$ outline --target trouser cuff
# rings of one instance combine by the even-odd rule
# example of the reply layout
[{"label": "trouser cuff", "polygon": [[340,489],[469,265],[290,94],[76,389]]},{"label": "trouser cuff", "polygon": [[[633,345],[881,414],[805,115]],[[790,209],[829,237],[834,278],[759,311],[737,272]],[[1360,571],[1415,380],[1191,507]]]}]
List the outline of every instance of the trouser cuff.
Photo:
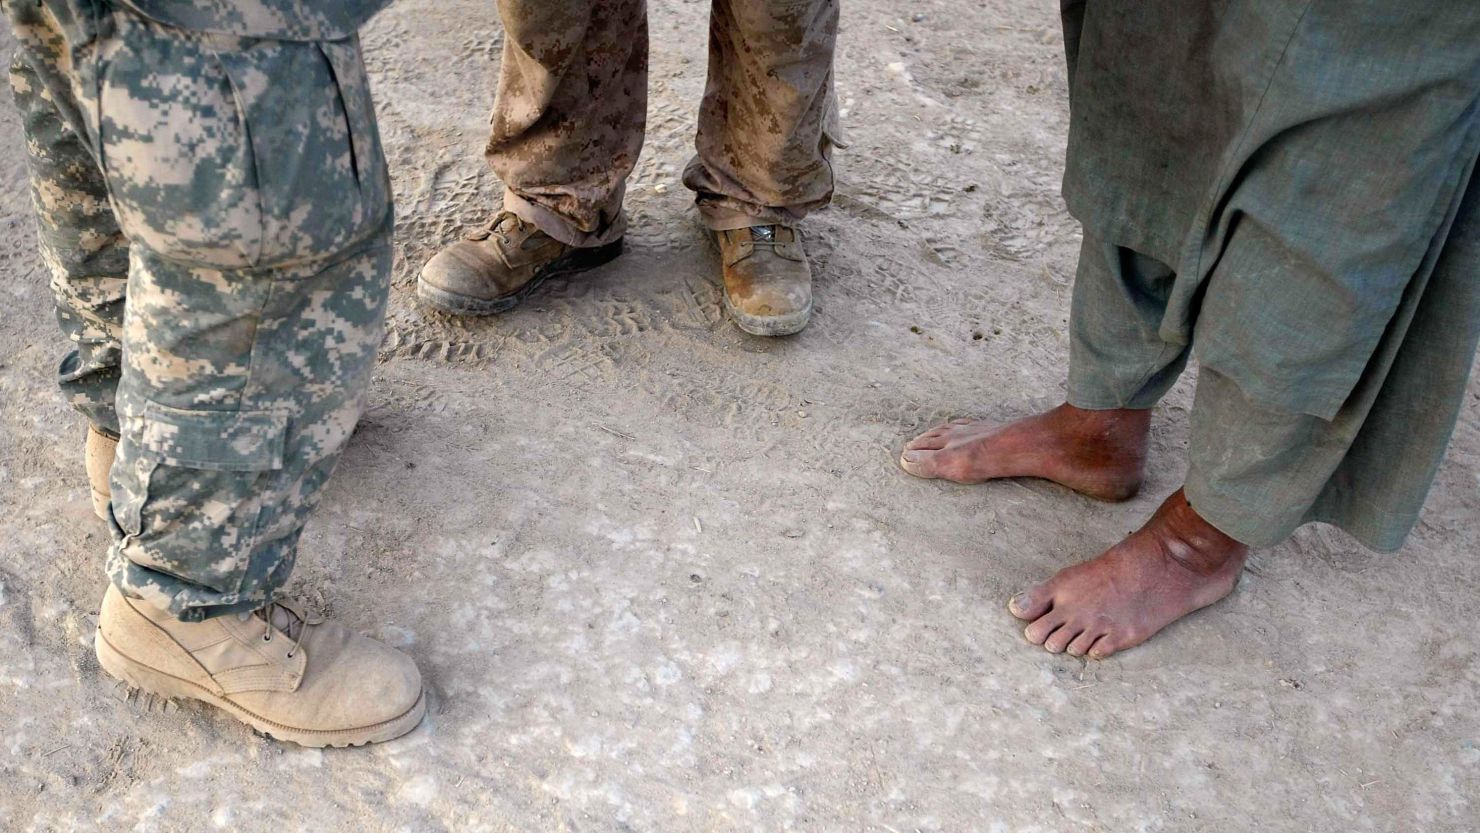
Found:
[{"label": "trouser cuff", "polygon": [[1067,404],[1083,410],[1145,410],[1153,408],[1161,398],[1161,392],[1149,393],[1140,393],[1128,398],[1115,396],[1103,391],[1080,391],[1071,386],[1066,398]]},{"label": "trouser cuff", "polygon": [[58,369],[59,387],[73,408],[83,414],[93,428],[103,435],[116,440],[120,435],[120,427],[115,402],[121,371],[117,365],[90,367],[84,367],[78,351],[73,351],[63,359]]},{"label": "trouser cuff", "polygon": [[1184,486],[1184,495],[1196,513],[1221,532],[1249,547],[1264,548],[1275,546],[1287,538],[1298,525],[1282,525],[1270,509],[1253,506],[1221,493],[1194,471],[1190,471]]},{"label": "trouser cuff", "polygon": [[580,248],[592,248],[612,243],[624,235],[626,228],[626,216],[622,209],[622,192],[618,193],[611,210],[600,212],[604,216],[610,216],[611,220],[595,231],[586,231],[569,218],[546,206],[520,195],[511,189],[506,189],[503,200],[503,208],[536,227],[552,238],[567,245]]},{"label": "trouser cuff", "polygon": [[788,209],[742,204],[732,198],[700,192],[696,196],[696,205],[705,226],[712,231],[728,231],[762,225],[797,225],[805,214]]}]

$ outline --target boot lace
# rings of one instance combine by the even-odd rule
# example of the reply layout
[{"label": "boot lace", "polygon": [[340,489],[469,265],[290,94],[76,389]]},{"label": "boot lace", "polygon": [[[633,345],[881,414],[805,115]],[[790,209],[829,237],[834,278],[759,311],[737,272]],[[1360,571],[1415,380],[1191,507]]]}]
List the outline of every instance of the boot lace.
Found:
[{"label": "boot lace", "polygon": [[508,233],[519,230],[523,228],[523,221],[514,213],[507,211],[501,211],[493,216],[490,220],[467,235],[469,240],[485,240],[491,237],[497,238],[506,248],[512,245]]},{"label": "boot lace", "polygon": [[793,241],[781,241],[777,239],[777,233],[778,225],[770,224],[749,227],[752,245],[759,247],[769,247],[774,250],[777,246],[789,245],[800,240],[800,234],[793,229]]},{"label": "boot lace", "polygon": [[262,638],[264,642],[271,642],[280,629],[286,637],[293,640],[292,646],[286,654],[287,658],[293,658],[300,649],[309,627],[323,621],[321,617],[305,612],[301,604],[284,600],[271,602],[254,612],[265,621],[266,629]]}]

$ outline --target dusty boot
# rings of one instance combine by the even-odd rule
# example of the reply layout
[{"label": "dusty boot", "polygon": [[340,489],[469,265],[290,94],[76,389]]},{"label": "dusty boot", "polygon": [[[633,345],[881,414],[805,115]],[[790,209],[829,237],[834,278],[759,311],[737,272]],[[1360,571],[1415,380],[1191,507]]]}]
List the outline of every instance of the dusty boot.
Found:
[{"label": "dusty boot", "polygon": [[107,520],[111,498],[110,473],[116,452],[118,441],[105,435],[95,428],[89,427],[85,445],[85,465],[90,486],[93,509],[97,517]]},{"label": "dusty boot", "polygon": [[512,309],[549,278],[574,274],[610,261],[622,252],[622,239],[596,248],[578,248],[561,243],[510,212],[500,212],[488,223],[435,255],[423,269],[418,282],[417,295],[422,301],[446,311],[459,314],[488,315]]},{"label": "dusty boot", "polygon": [[739,328],[752,335],[779,336],[797,333],[808,324],[812,309],[811,272],[798,234],[795,228],[782,225],[760,225],[747,228],[714,232],[723,265],[724,307]]},{"label": "dusty boot", "polygon": [[268,736],[310,747],[342,747],[389,740],[411,731],[424,716],[425,701],[420,674],[410,657],[382,643],[353,633],[339,624],[308,615],[292,604],[274,603],[252,614],[218,616],[201,622],[181,622],[140,601],[128,598],[111,585],[103,600],[95,642],[97,658],[108,675],[167,699],[185,698],[208,702]]}]

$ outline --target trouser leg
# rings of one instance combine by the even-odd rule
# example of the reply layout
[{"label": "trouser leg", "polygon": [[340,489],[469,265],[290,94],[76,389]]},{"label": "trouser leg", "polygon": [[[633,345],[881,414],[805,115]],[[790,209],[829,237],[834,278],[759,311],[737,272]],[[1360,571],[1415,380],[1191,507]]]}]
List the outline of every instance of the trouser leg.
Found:
[{"label": "trouser leg", "polygon": [[1071,351],[1067,401],[1076,407],[1093,410],[1151,408],[1174,383],[1188,362],[1189,346],[1180,327],[1165,320],[1176,274],[1161,262],[1086,234],[1082,245],[1071,305]]},{"label": "trouser leg", "polygon": [[59,110],[82,114],[90,153],[99,163],[120,228],[129,241],[130,263],[117,400],[120,441],[112,476],[110,577],[125,592],[187,619],[256,608],[272,597],[292,569],[298,537],[357,419],[381,335],[390,271],[391,193],[357,41],[287,42],[196,34],[153,23],[105,3],[48,33],[25,29],[33,10],[74,11],[86,5],[73,0],[41,5],[14,0],[4,5],[24,43],[57,46],[29,53],[65,83],[47,89],[69,98]]},{"label": "trouser leg", "polygon": [[71,84],[57,68],[67,63],[57,21],[43,5],[18,6],[10,11],[21,41],[11,66],[10,82],[26,141],[32,196],[38,223],[40,253],[50,275],[58,322],[74,347],[59,366],[59,385],[68,401],[98,430],[116,439],[119,428],[114,404],[119,375],[122,318],[127,277],[128,247],[108,202],[107,187],[86,140],[80,112],[68,105],[72,99]]},{"label": "trouser leg", "polygon": [[391,262],[389,182],[357,39],[317,43],[227,39],[191,35],[123,15],[100,84],[101,141],[110,189],[134,251],[124,331],[124,364],[118,403],[123,436],[113,474],[114,541],[109,572],[123,590],[190,619],[257,607],[274,596],[292,570],[300,535],[357,420],[382,336]]},{"label": "trouser leg", "polygon": [[113,545],[107,569],[120,588],[188,619],[259,607],[285,583],[295,563],[298,539],[358,419],[381,337],[391,258],[388,228],[336,260],[287,269],[223,270],[184,264],[141,252],[136,255],[126,323],[125,364],[119,399],[123,436],[113,474]]},{"label": "trouser leg", "polygon": [[[1474,277],[1480,273],[1480,177],[1474,176],[1475,159],[1455,174],[1467,186],[1457,196],[1419,272],[1410,281],[1360,380],[1335,415],[1329,420],[1269,404],[1248,395],[1233,380],[1204,365],[1201,369],[1192,414],[1186,494],[1196,510],[1221,531],[1251,546],[1274,546],[1308,521],[1335,522],[1372,549],[1397,550],[1416,523],[1467,394],[1469,373],[1480,337],[1480,291]],[[1261,299],[1244,294],[1248,304],[1257,305]]]},{"label": "trouser leg", "polygon": [[505,42],[486,156],[505,185],[504,207],[565,244],[584,247],[604,245],[621,237],[626,227],[622,209],[626,181],[641,152],[646,111],[648,33],[645,0],[499,0],[499,10],[505,29]]},{"label": "trouser leg", "polygon": [[1232,379],[1206,367],[1200,369],[1191,420],[1188,475],[1184,487],[1189,502],[1203,518],[1227,535],[1250,546],[1261,547],[1276,545],[1297,527],[1339,463],[1354,431],[1349,419],[1335,425],[1320,418],[1270,407],[1247,396]]},{"label": "trouser leg", "polygon": [[838,0],[713,0],[710,30],[708,80],[701,108],[695,155],[684,172],[684,184],[696,193],[696,202],[707,226],[718,231],[759,224],[796,223],[811,210],[825,206],[831,199],[834,183],[830,154],[838,138],[833,82],[833,64],[839,17]]}]

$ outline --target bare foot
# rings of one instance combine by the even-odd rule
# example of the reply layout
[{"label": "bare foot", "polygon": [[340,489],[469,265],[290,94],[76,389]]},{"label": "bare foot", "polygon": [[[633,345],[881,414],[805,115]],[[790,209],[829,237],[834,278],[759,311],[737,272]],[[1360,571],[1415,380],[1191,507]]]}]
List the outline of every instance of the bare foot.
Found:
[{"label": "bare foot", "polygon": [[1009,602],[1009,611],[1017,618],[1031,622],[1024,631],[1028,640],[1052,652],[1101,659],[1144,642],[1169,624],[1232,593],[1249,552],[1247,547],[1216,529],[1195,512],[1180,489],[1169,497],[1142,528],[1097,558],[1062,570],[1045,582],[1016,595]]},{"label": "bare foot", "polygon": [[927,431],[906,444],[899,463],[907,473],[924,478],[938,478],[969,484],[1010,477],[1035,477],[1048,479],[1095,498],[1106,500],[1123,500],[1135,495],[1141,484],[1150,418],[1150,409],[1084,410],[1065,403],[1045,413],[1002,425],[960,418]]}]

